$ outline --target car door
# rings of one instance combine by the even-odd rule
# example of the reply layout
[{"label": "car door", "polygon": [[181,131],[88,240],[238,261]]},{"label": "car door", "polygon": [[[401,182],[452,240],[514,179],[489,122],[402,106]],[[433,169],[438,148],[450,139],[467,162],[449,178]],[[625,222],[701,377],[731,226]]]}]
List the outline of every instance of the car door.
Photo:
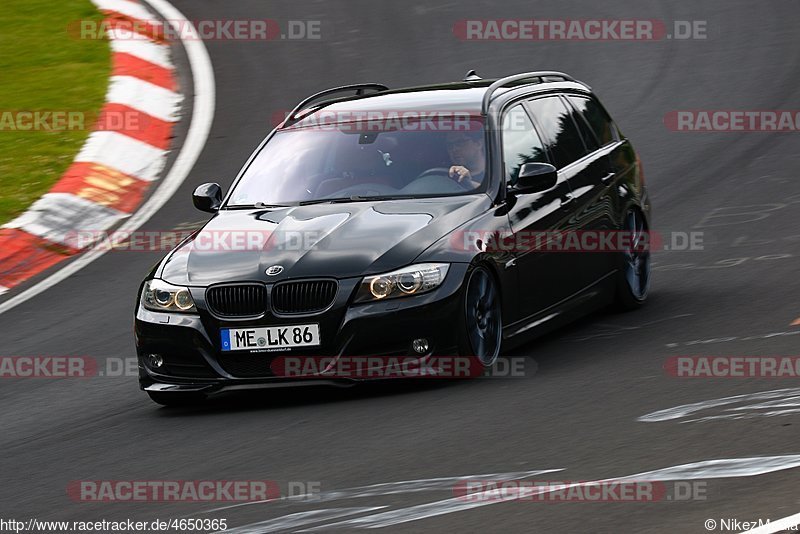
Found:
[{"label": "car door", "polygon": [[[619,212],[618,197],[614,187],[620,177],[614,161],[621,143],[618,131],[605,110],[595,98],[589,95],[565,94],[565,98],[574,111],[573,118],[578,125],[584,139],[594,147],[592,157],[597,163],[597,173],[601,179],[588,184],[572,184],[574,195],[587,194],[588,206],[584,217],[587,228],[603,233],[617,231],[617,222],[613,215]],[[601,275],[613,271],[617,265],[614,251],[600,252],[597,258]],[[615,245],[622,241],[614,240]]]},{"label": "car door", "polygon": [[514,255],[517,270],[519,293],[516,297],[519,303],[520,317],[524,319],[559,302],[569,296],[572,286],[571,275],[565,267],[568,261],[567,255],[536,249],[537,238],[549,231],[562,229],[568,215],[562,205],[570,199],[570,189],[565,177],[560,176],[555,186],[545,191],[530,193],[517,193],[513,190],[522,164],[534,162],[552,163],[546,147],[523,104],[517,104],[507,110],[502,119],[502,153],[506,182],[509,192],[507,199],[509,221],[513,235]]},{"label": "car door", "polygon": [[542,133],[560,176],[569,186],[570,196],[562,206],[566,220],[562,227],[567,233],[562,250],[558,254],[567,258],[565,268],[571,275],[569,280],[571,295],[591,285],[605,274],[606,254],[592,250],[592,246],[598,243],[598,232],[603,229],[607,215],[603,213],[601,194],[605,187],[602,179],[610,170],[608,158],[597,153],[597,143],[593,138],[585,139],[575,119],[576,112],[561,95],[548,95],[530,100],[526,103],[538,128]]}]

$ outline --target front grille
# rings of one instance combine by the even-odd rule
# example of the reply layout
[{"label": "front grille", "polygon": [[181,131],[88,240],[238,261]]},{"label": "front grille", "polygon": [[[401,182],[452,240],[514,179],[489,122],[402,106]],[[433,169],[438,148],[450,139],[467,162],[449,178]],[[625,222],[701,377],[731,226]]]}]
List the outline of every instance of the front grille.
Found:
[{"label": "front grille", "polygon": [[266,291],[265,286],[258,284],[236,284],[232,285],[216,286],[207,289],[206,300],[209,310],[219,317],[252,317],[264,314],[266,310]]},{"label": "front grille", "polygon": [[278,283],[272,290],[272,308],[276,313],[285,314],[295,314],[319,312],[325,310],[334,302],[338,287],[337,281],[332,280],[310,280]]}]

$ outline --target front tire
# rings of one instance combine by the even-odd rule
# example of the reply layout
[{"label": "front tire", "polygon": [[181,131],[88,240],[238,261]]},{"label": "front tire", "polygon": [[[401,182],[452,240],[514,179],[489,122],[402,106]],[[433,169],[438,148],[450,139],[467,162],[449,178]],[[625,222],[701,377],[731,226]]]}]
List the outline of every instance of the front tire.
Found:
[{"label": "front tire", "polygon": [[485,266],[476,266],[467,276],[462,300],[459,342],[459,347],[462,355],[475,356],[485,368],[495,363],[499,355],[502,340],[501,297],[497,282],[491,272]]}]

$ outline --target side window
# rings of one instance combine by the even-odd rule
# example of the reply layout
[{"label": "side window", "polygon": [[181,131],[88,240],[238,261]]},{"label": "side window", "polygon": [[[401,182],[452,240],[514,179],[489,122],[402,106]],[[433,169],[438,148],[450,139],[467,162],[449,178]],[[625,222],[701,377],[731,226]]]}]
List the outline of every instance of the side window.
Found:
[{"label": "side window", "polygon": [[548,162],[544,146],[537,133],[527,113],[521,104],[512,108],[506,114],[503,120],[502,133],[503,159],[508,183],[513,185],[516,181],[521,167],[524,163],[537,162]]},{"label": "side window", "polygon": [[575,107],[592,130],[599,141],[601,146],[617,141],[618,137],[612,121],[608,114],[596,100],[591,98],[573,95],[566,96]]},{"label": "side window", "polygon": [[529,105],[536,121],[540,128],[546,144],[549,148],[554,158],[556,167],[560,169],[587,154],[589,150],[585,146],[578,130],[564,102],[557,96],[540,98],[529,101]]},{"label": "side window", "polygon": [[573,121],[576,125],[584,142],[584,144],[588,152],[593,152],[599,148],[598,140],[594,132],[589,127],[579,111],[566,100],[565,103],[568,108]]}]

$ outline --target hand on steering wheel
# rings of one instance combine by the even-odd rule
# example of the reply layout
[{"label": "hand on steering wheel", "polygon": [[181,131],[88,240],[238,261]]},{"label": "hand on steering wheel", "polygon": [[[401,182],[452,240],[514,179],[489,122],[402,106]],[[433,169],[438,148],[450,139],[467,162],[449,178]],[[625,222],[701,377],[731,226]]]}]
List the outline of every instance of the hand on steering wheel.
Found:
[{"label": "hand on steering wheel", "polygon": [[449,168],[448,176],[453,179],[460,184],[467,185],[463,182],[469,182],[472,178],[470,171],[466,167],[459,165],[454,165]]}]

